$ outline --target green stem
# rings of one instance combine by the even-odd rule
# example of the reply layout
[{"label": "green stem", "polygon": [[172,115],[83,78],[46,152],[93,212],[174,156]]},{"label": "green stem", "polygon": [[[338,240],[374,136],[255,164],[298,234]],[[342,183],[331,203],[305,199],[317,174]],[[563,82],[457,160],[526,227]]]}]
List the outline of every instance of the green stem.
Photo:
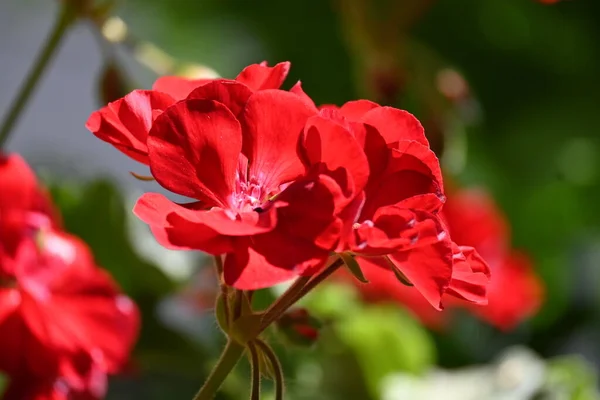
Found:
[{"label": "green stem", "polygon": [[265,329],[293,304],[294,300],[311,278],[309,277],[300,276],[276,301],[272,303],[270,307],[266,311],[261,322],[261,331]]},{"label": "green stem", "polygon": [[256,346],[253,342],[248,342],[248,348],[250,352],[251,362],[251,372],[252,376],[251,391],[251,395],[250,400],[260,400],[261,375],[260,366],[259,355]]},{"label": "green stem", "polygon": [[229,340],[219,360],[202,387],[194,397],[193,400],[212,400],[220,387],[226,378],[233,369],[243,354],[245,347],[242,345],[232,340]]},{"label": "green stem", "polygon": [[274,373],[275,389],[275,400],[283,400],[284,386],[284,381],[283,370],[280,362],[275,353],[269,345],[265,342],[261,340],[256,340],[256,345],[259,346],[268,359],[272,367]]},{"label": "green stem", "polygon": [[312,278],[309,281],[296,296],[293,300],[290,306],[296,303],[312,290],[319,284],[325,280],[340,268],[344,263],[343,259],[339,258],[317,275]]},{"label": "green stem", "polygon": [[74,15],[68,5],[63,5],[58,18],[49,37],[47,39],[33,66],[21,87],[16,98],[13,103],[0,127],[0,147],[2,147],[8,138],[19,118],[39,81],[50,61],[56,52],[66,31],[74,20]]}]

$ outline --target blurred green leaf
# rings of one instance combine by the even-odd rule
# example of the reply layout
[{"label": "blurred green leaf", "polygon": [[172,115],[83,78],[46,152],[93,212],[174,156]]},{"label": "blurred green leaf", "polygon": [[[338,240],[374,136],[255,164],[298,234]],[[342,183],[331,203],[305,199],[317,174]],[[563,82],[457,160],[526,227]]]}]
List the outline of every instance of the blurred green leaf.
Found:
[{"label": "blurred green leaf", "polygon": [[366,307],[359,312],[348,316],[345,320],[339,321],[336,328],[342,341],[353,350],[361,366],[366,380],[374,395],[379,394],[380,386],[383,379],[391,373],[402,371],[422,373],[435,362],[435,352],[432,342],[425,329],[421,326],[404,311],[394,308],[373,307]]},{"label": "blurred green leaf", "polygon": [[600,394],[597,390],[597,370],[590,364],[580,357],[572,356],[566,356],[553,359],[548,362],[548,371],[544,392],[551,396],[574,400],[596,400],[600,399]]},{"label": "blurred green leaf", "polygon": [[83,186],[65,185],[50,185],[51,193],[63,216],[65,226],[67,230],[82,238],[93,249],[95,258],[98,264],[107,269],[127,293],[135,298],[150,295],[154,297],[159,297],[169,293],[175,288],[175,284],[159,269],[154,265],[140,258],[132,247],[128,232],[126,212],[132,212],[125,209],[123,197],[112,183],[106,180],[97,180]]},{"label": "blurred green leaf", "polygon": [[354,289],[350,285],[329,284],[321,286],[311,294],[306,302],[307,307],[317,315],[331,320],[333,329],[340,342],[352,352],[361,369],[362,373],[373,398],[379,398],[380,384],[385,377],[392,373],[401,371],[418,374],[423,372],[435,362],[435,348],[432,340],[425,328],[399,307],[362,304],[357,297]]}]

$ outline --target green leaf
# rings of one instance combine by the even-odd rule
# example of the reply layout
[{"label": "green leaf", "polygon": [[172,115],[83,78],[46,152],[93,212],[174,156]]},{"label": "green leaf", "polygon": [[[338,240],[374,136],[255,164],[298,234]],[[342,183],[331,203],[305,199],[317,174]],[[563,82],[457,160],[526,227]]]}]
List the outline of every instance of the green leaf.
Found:
[{"label": "green leaf", "polygon": [[339,254],[348,270],[353,276],[363,283],[368,283],[369,281],[365,277],[358,263],[352,254],[346,253],[341,253]]},{"label": "green leaf", "polygon": [[435,357],[435,347],[426,330],[405,312],[395,308],[385,308],[370,306],[349,315],[336,325],[336,330],[342,342],[351,349],[362,369],[366,382],[374,398],[380,398],[380,389],[382,380],[392,373],[401,371],[413,373],[422,373],[433,364]]},{"label": "green leaf", "polygon": [[396,278],[403,284],[407,286],[413,286],[412,282],[408,279],[404,273],[387,257],[389,256],[384,256],[384,258],[387,262],[390,268],[393,272]]},{"label": "green leaf", "polygon": [[134,297],[146,296],[159,297],[173,291],[175,284],[155,265],[140,258],[132,246],[128,233],[127,221],[129,217],[126,213],[132,212],[124,207],[124,199],[112,183],[106,180],[96,180],[84,186],[60,185],[50,185],[51,195],[62,213],[66,230],[80,237],[92,248],[96,262],[101,266],[109,271],[121,286],[125,292]]}]

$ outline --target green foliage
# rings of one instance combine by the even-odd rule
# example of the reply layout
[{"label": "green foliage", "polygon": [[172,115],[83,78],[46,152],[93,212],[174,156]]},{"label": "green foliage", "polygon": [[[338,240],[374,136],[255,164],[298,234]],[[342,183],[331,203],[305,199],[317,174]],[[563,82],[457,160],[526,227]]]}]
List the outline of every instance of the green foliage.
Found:
[{"label": "green foliage", "polygon": [[308,300],[307,306],[323,318],[332,320],[332,327],[338,341],[350,351],[357,361],[367,386],[373,398],[378,398],[382,382],[388,375],[400,371],[417,374],[425,372],[435,361],[435,349],[432,341],[426,330],[405,312],[397,307],[387,307],[364,305],[355,296],[351,288],[334,284],[330,284],[318,289]]},{"label": "green foliage", "polygon": [[543,391],[549,395],[576,400],[596,400],[600,399],[600,394],[597,390],[597,371],[588,363],[580,357],[572,356],[559,357],[548,362],[548,368],[547,377]]}]

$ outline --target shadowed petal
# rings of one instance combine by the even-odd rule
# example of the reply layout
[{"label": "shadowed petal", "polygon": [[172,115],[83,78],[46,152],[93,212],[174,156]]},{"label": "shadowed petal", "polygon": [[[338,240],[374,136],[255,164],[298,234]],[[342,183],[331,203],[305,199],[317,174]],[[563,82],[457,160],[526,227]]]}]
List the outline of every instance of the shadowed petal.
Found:
[{"label": "shadowed petal", "polygon": [[150,164],[152,174],[162,186],[176,193],[205,201],[209,204],[225,206],[229,204],[229,199],[234,189],[235,175],[242,144],[241,130],[238,122],[226,106],[214,100],[184,100],[171,107],[156,119],[148,140]]}]

